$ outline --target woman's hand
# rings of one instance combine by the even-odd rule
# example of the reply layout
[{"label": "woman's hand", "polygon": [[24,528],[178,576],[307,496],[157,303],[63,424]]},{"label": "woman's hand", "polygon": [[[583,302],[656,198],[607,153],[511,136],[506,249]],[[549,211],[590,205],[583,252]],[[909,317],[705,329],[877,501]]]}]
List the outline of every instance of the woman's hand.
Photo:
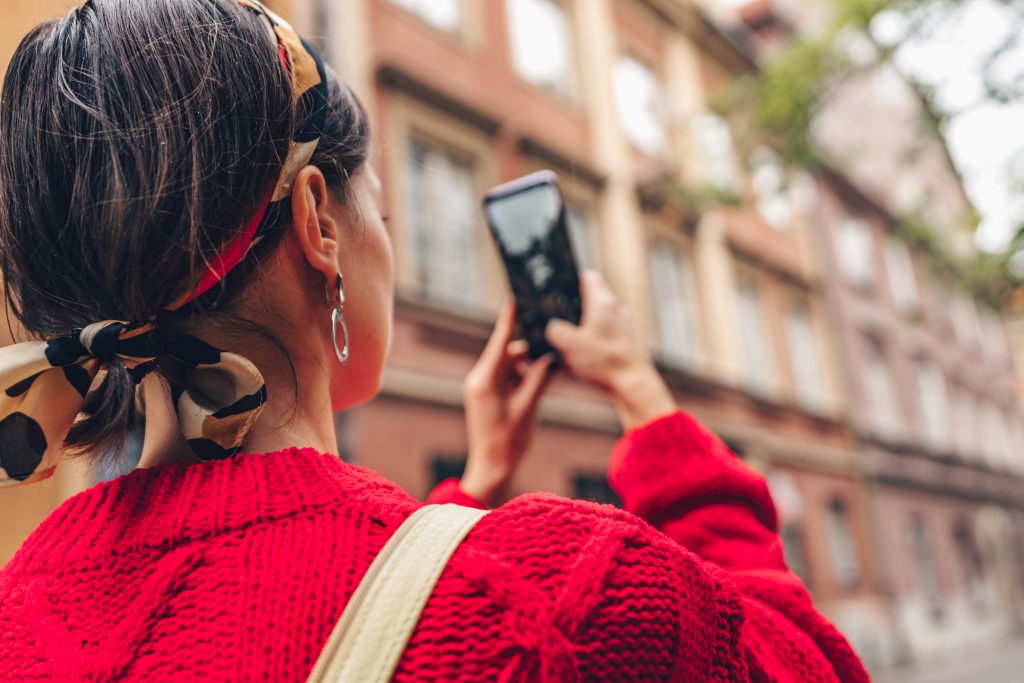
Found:
[{"label": "woman's hand", "polygon": [[624,429],[639,427],[656,418],[676,410],[674,399],[655,367],[648,351],[636,334],[629,312],[623,308],[598,272],[588,269],[581,274],[581,293],[583,301],[583,313],[580,327],[561,320],[551,320],[546,331],[547,339],[562,355],[569,370],[579,378],[601,387],[611,394]]},{"label": "woman's hand", "polygon": [[536,421],[537,405],[551,374],[552,354],[530,363],[526,341],[512,341],[515,325],[515,307],[510,301],[502,307],[496,326],[486,347],[477,363],[463,382],[469,448],[466,470],[460,484],[463,491],[491,507],[498,505],[516,468],[530,443]]}]

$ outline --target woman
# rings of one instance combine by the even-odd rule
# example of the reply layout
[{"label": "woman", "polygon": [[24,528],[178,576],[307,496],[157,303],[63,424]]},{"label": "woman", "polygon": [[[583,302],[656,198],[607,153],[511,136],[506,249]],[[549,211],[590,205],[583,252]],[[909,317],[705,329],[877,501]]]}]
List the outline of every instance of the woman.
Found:
[{"label": "woman", "polygon": [[[38,528],[0,575],[0,678],[15,680],[304,680],[367,566],[397,527],[422,504],[371,471],[344,464],[337,456],[332,414],[370,399],[377,391],[391,332],[392,259],[377,177],[369,163],[368,120],[354,96],[288,28],[250,0],[91,0],[62,19],[35,28],[18,48],[6,77],[0,110],[0,257],[12,311],[37,341],[0,351],[0,475],[11,484],[45,477],[64,455],[115,451],[136,419],[139,382],[147,418],[141,468],[70,499]],[[583,324],[553,323],[547,334],[576,376],[608,391],[627,432],[611,457],[610,476],[628,511],[545,495],[521,496],[486,515],[459,547],[429,599],[395,676],[395,680],[509,680],[864,681],[867,675],[843,638],[813,607],[803,585],[784,565],[773,508],[763,481],[690,416],[678,411],[615,298],[595,273],[583,277]],[[441,485],[430,500],[482,507],[496,503],[527,444],[550,361],[529,362],[512,336],[514,314],[508,305],[465,387],[470,454],[465,478]]]}]

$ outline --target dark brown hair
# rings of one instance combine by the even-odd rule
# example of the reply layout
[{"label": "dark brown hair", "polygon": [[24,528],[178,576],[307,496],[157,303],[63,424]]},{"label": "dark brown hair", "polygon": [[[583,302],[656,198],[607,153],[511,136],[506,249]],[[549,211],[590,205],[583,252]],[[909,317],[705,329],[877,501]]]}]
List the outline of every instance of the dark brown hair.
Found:
[{"label": "dark brown hair", "polygon": [[[10,309],[31,335],[48,339],[100,320],[122,320],[138,324],[158,317],[171,300],[196,281],[206,261],[252,217],[258,199],[274,180],[286,155],[294,121],[291,89],[270,36],[254,13],[239,8],[232,0],[91,0],[62,19],[41,23],[20,43],[7,72],[0,104],[0,266]],[[331,187],[346,196],[350,180],[366,162],[369,140],[367,117],[350,89],[329,73],[329,110],[323,138],[311,163],[321,169]],[[74,451],[100,451],[120,447],[134,415],[134,381],[121,361],[111,361],[102,385],[87,397],[83,418],[75,425],[65,444]],[[275,230],[260,244],[258,258],[250,259],[181,316],[159,322],[165,333],[195,325],[197,319],[230,316],[239,294],[279,242],[289,219],[287,202],[279,202],[277,215],[267,215]],[[267,330],[262,331],[280,350],[284,346]],[[258,332],[260,325],[239,320]]]}]

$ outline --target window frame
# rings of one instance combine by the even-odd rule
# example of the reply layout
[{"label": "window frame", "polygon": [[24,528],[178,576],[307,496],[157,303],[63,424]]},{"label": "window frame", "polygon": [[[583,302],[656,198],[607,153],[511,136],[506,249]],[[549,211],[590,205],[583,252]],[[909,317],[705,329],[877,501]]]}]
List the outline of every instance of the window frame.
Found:
[{"label": "window frame", "polygon": [[[482,306],[482,302],[474,296],[482,276],[478,268],[474,268],[472,260],[439,258],[436,252],[439,246],[443,249],[449,247],[455,238],[465,241],[468,256],[480,251],[481,231],[472,227],[470,218],[475,212],[467,212],[463,235],[438,231],[461,229],[450,215],[434,215],[437,205],[429,199],[426,206],[412,198],[417,183],[411,171],[417,145],[423,148],[433,155],[433,163],[427,163],[427,169],[434,168],[460,172],[449,179],[454,179],[464,171],[468,174],[469,185],[472,189],[463,198],[467,207],[474,206],[473,199],[480,194],[476,158],[415,131],[408,141],[410,152],[405,170],[408,174],[408,207],[420,206],[419,212],[406,211],[413,218],[406,226],[413,241],[414,280],[418,295],[425,300],[443,307],[458,310],[471,310]],[[449,273],[454,262],[467,267],[458,275],[462,282],[434,291],[439,284],[432,285],[433,280],[425,276],[438,270],[422,263],[424,258],[429,262],[449,262]],[[428,197],[440,195],[439,175],[426,175]],[[428,222],[426,239],[431,251],[425,255],[421,254],[420,218]],[[452,210],[451,196],[445,196],[440,203],[444,211]],[[453,290],[461,294],[444,294],[446,290]]]},{"label": "window frame", "polygon": [[910,513],[906,519],[906,532],[909,537],[907,545],[910,555],[910,565],[915,584],[914,591],[922,597],[933,621],[941,622],[945,611],[945,591],[937,568],[936,557],[936,550],[932,534],[920,513]]},{"label": "window frame", "polygon": [[519,80],[533,88],[545,93],[566,104],[574,105],[579,101],[580,79],[580,72],[578,43],[575,29],[574,10],[571,0],[525,0],[532,2],[544,2],[559,6],[564,25],[566,50],[566,70],[564,87],[560,88],[555,84],[535,80],[523,71],[517,57],[514,14],[514,4],[523,0],[505,0],[505,15],[509,42],[508,57],[512,72]]},{"label": "window frame", "polygon": [[[696,266],[692,245],[689,241],[660,234],[656,231],[647,239],[646,260],[649,273],[648,283],[651,289],[652,312],[655,346],[659,359],[671,366],[688,371],[698,371],[704,363],[706,349],[703,334],[704,327]],[[667,351],[661,301],[658,295],[659,288],[654,281],[655,273],[653,262],[654,254],[659,247],[671,252],[676,266],[675,274],[682,286],[678,296],[684,305],[683,324],[688,328],[686,353],[675,353]]]},{"label": "window frame", "polygon": [[[649,157],[661,157],[667,155],[670,145],[671,135],[668,112],[668,94],[663,73],[648,60],[628,49],[620,49],[614,58],[612,66],[612,93],[620,132],[634,150]],[[619,69],[625,61],[633,63],[649,74],[654,85],[654,93],[658,110],[655,114],[658,124],[657,128],[660,139],[648,149],[645,142],[635,137],[626,120],[622,105],[623,99],[620,95]]]},{"label": "window frame", "polygon": [[[903,422],[904,413],[890,357],[885,344],[872,335],[865,335],[864,344],[864,359],[865,371],[862,382],[865,403],[869,406],[868,417],[872,433],[885,440],[897,439],[904,435]],[[875,395],[871,378],[872,364],[875,360],[879,361],[878,366],[883,372],[885,387],[883,400],[878,400],[879,396]]]},{"label": "window frame", "polygon": [[[415,306],[438,307],[422,296],[416,280],[416,255],[408,197],[410,188],[407,160],[411,153],[411,141],[415,135],[441,146],[456,150],[474,159],[477,171],[476,182],[478,191],[497,184],[500,180],[498,162],[494,154],[492,137],[483,131],[445,113],[411,95],[395,92],[389,111],[389,130],[393,131],[394,143],[385,148],[385,161],[382,166],[386,174],[387,199],[392,219],[390,226],[394,242],[396,289],[397,297]],[[501,260],[493,241],[486,234],[481,210],[476,254],[480,272],[479,308],[471,310],[443,309],[458,317],[490,324],[498,309],[498,303],[507,285]]]},{"label": "window frame", "polygon": [[[873,287],[877,279],[878,265],[875,258],[876,241],[872,224],[867,218],[851,215],[843,218],[839,223],[835,243],[835,255],[844,280],[847,284],[857,290],[868,291]],[[857,232],[864,243],[856,248],[863,249],[864,262],[853,266],[846,253],[850,244],[850,229],[857,225]]]},{"label": "window frame", "polygon": [[919,357],[915,362],[915,386],[919,410],[921,432],[930,449],[946,453],[950,447],[949,420],[951,416],[950,406],[949,385],[941,366],[928,357]]},{"label": "window frame", "polygon": [[[826,375],[821,344],[813,305],[808,294],[792,294],[784,315],[785,339],[788,351],[793,394],[797,404],[807,409],[818,410],[827,404]],[[794,316],[798,313],[803,314],[806,319],[810,358],[804,350],[795,348],[793,336]],[[807,369],[808,362],[813,362],[813,368]],[[800,375],[806,373],[802,380]]]},{"label": "window frame", "polygon": [[847,500],[842,495],[834,494],[828,498],[825,523],[827,531],[827,548],[832,577],[838,586],[846,590],[853,590],[863,581],[864,575],[854,535],[851,508]]},{"label": "window frame", "polygon": [[[772,318],[765,295],[764,278],[749,268],[737,265],[732,292],[735,310],[737,351],[739,359],[740,381],[747,390],[759,396],[774,396],[779,390],[779,366],[778,345],[775,334],[770,324]],[[740,293],[745,284],[749,284],[754,294],[754,304],[756,308],[756,335],[747,334],[748,330],[744,326],[744,313]],[[748,365],[748,361],[753,357],[749,353],[751,348],[756,349],[755,353],[763,363],[763,368],[757,369]]]},{"label": "window frame", "polygon": [[894,307],[904,315],[913,315],[919,312],[921,308],[921,294],[912,252],[906,243],[891,236],[886,242],[883,248],[883,259],[886,276],[889,286],[889,293]]},{"label": "window frame", "polygon": [[[738,197],[742,194],[743,173],[740,162],[735,137],[727,119],[707,109],[694,113],[690,118],[690,132],[693,142],[693,146],[700,163],[699,175],[701,184],[706,187]],[[724,150],[713,150],[707,141],[708,137],[703,131],[708,128],[704,123],[712,123],[712,127],[717,126],[726,133],[728,139]]]},{"label": "window frame", "polygon": [[429,16],[418,8],[421,2],[428,4],[437,2],[437,0],[387,0],[390,4],[406,14],[414,18],[434,30],[446,36],[462,38],[465,32],[467,17],[467,0],[450,0],[457,6],[457,17],[453,26],[449,27],[441,25],[432,20]]},{"label": "window frame", "polygon": [[[774,230],[782,231],[792,227],[796,213],[790,190],[792,181],[784,161],[776,151],[766,146],[759,146],[750,152],[746,160],[750,184],[758,214],[764,223]],[[778,172],[780,179],[776,187],[770,189],[763,187],[766,183],[758,178],[759,172],[764,179],[763,170],[773,170]],[[769,205],[774,202],[785,202],[785,216],[780,220],[771,216]]]}]

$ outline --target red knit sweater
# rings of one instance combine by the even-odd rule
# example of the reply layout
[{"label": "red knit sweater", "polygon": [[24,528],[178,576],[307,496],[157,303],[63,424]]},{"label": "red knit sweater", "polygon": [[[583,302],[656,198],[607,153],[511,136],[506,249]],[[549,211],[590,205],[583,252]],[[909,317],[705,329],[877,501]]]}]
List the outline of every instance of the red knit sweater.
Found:
[{"label": "red knit sweater", "polygon": [[[484,517],[456,552],[431,597],[399,666],[396,681],[867,681],[867,675],[846,641],[814,608],[801,582],[786,569],[776,531],[775,512],[763,480],[692,419],[680,412],[625,435],[614,451],[609,476],[629,511],[542,494],[521,496]],[[297,449],[222,461],[139,470],[75,496],[44,521],[0,574],[0,678],[7,680],[111,681],[304,680],[356,585],[387,538],[420,503],[374,472],[313,451]],[[478,505],[452,481],[441,484],[429,500]]]}]

